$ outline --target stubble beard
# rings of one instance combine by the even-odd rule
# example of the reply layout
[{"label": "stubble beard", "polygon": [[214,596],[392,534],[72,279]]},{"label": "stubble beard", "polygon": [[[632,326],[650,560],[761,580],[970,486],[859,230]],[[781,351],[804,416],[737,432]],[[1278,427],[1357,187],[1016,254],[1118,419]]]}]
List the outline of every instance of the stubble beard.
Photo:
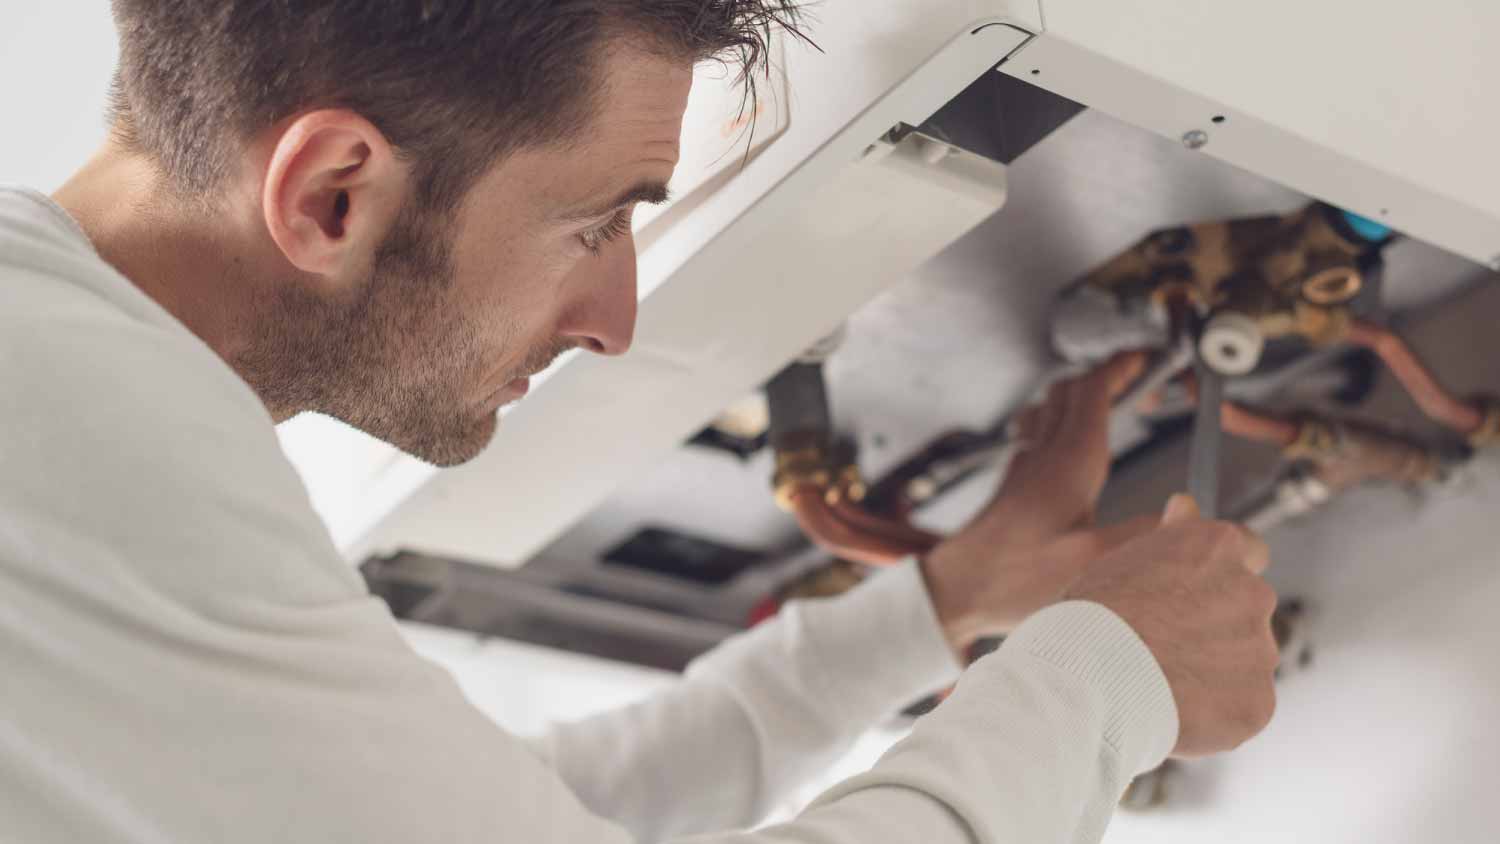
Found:
[{"label": "stubble beard", "polygon": [[[300,285],[284,284],[259,308],[249,347],[232,363],[278,420],[307,410],[327,414],[436,466],[452,466],[472,460],[489,444],[497,428],[497,413],[481,404],[484,397],[471,395],[486,373],[485,350],[516,342],[514,326],[483,326],[453,299],[455,276],[450,219],[406,207],[377,252],[369,281],[341,301],[330,301]],[[498,332],[505,336],[497,346],[481,342],[481,338]]]}]

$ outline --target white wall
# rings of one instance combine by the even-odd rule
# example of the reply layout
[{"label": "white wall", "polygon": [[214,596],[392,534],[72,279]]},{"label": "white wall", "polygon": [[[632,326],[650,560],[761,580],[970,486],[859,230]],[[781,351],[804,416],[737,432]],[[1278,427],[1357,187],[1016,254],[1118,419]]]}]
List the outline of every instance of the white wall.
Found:
[{"label": "white wall", "polygon": [[20,183],[48,192],[58,188],[105,137],[104,113],[109,79],[118,52],[107,0],[53,0],[49,2],[10,2],[0,9],[0,115],[0,183]]}]

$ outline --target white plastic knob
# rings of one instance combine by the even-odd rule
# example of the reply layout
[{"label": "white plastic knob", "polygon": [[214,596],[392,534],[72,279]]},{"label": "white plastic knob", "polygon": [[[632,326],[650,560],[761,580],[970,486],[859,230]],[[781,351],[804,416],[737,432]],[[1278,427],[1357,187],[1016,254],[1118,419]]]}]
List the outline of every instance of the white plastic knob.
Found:
[{"label": "white plastic knob", "polygon": [[1265,344],[1265,338],[1256,322],[1249,317],[1236,313],[1221,313],[1211,318],[1204,330],[1199,343],[1200,355],[1205,364],[1218,373],[1233,376],[1246,374],[1254,370],[1260,360]]}]

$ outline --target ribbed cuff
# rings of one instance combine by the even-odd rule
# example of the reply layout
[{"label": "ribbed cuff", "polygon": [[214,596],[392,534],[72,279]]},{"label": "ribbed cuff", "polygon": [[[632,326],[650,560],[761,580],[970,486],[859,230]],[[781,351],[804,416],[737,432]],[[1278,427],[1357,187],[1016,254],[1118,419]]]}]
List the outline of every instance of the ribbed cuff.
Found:
[{"label": "ribbed cuff", "polygon": [[1022,623],[1004,643],[1004,649],[1018,649],[1079,677],[1097,692],[1105,707],[1104,740],[1114,747],[1132,774],[1149,770],[1160,764],[1175,746],[1178,732],[1178,715],[1172,693],[1159,664],[1139,636],[1115,613],[1101,605],[1083,601],[1071,601],[1045,608]]}]

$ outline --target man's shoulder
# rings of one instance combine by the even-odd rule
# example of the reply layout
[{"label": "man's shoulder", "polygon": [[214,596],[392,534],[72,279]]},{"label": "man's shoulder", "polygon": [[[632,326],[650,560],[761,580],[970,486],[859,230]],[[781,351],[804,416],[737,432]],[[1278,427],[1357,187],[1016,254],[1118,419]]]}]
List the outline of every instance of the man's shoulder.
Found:
[{"label": "man's shoulder", "polygon": [[0,360],[9,384],[60,393],[70,379],[94,372],[112,376],[103,385],[139,397],[145,382],[164,379],[197,398],[227,397],[243,410],[264,420],[264,413],[246,385],[205,345],[97,254],[83,231],[65,211],[42,194],[22,188],[0,187],[0,326],[0,348],[8,352]]},{"label": "man's shoulder", "polygon": [[[0,195],[0,384],[0,477],[0,514],[28,514],[20,528],[41,537],[48,524],[65,525],[70,533],[126,555],[134,566],[175,568],[174,579],[190,580],[191,565],[231,580],[236,566],[211,566],[210,561],[234,562],[247,554],[268,558],[258,571],[294,561],[283,546],[287,542],[316,556],[333,551],[300,483],[280,449],[270,417],[248,386],[206,345],[95,254],[82,232],[69,233],[70,219],[56,220],[44,204],[30,211],[19,206],[26,196]],[[257,566],[238,565],[248,576]]]},{"label": "man's shoulder", "polygon": [[[25,187],[0,184],[0,240],[9,246],[43,245],[66,249],[86,242],[86,238],[73,221],[42,193]],[[8,256],[8,251],[0,253],[0,260]]]},{"label": "man's shoulder", "polygon": [[38,191],[0,185],[0,283],[0,319],[9,319],[12,323],[56,317],[91,317],[97,320],[115,319],[166,325],[165,315],[99,256],[81,227],[59,206]]},{"label": "man's shoulder", "polygon": [[[209,347],[94,252],[85,234],[62,209],[34,191],[0,189],[0,376],[8,387],[0,396],[0,428],[38,443],[74,438],[61,448],[84,450],[106,442],[148,453],[155,447],[181,453],[206,439],[221,447],[240,437],[274,442],[271,420],[251,389]],[[102,435],[105,428],[115,433],[101,440],[77,438],[84,434]]]},{"label": "man's shoulder", "polygon": [[59,295],[71,292],[82,292],[80,281],[86,286],[89,274],[110,270],[93,249],[86,236],[71,217],[43,194],[29,189],[0,185],[0,275],[5,283],[0,286],[0,295],[7,305],[3,312],[15,311],[18,297],[34,298],[47,294]]}]

